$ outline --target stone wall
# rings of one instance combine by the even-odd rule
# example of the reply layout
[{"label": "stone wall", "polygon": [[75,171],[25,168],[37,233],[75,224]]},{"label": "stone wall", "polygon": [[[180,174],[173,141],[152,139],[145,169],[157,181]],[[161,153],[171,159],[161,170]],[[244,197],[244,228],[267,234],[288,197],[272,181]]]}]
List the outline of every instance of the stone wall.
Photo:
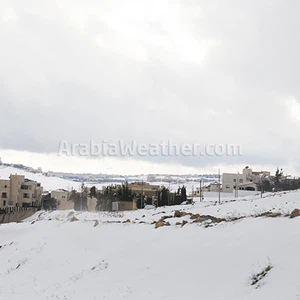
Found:
[{"label": "stone wall", "polygon": [[37,210],[37,208],[33,207],[12,207],[14,208],[10,208],[2,209],[0,211],[0,224],[12,222],[18,222],[24,219],[29,217],[34,214]]}]

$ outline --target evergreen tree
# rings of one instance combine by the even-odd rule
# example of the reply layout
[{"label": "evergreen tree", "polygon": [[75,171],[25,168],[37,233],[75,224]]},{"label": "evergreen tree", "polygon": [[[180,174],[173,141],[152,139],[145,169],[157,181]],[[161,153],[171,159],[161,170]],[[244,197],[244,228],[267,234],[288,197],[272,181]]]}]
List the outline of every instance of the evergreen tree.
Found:
[{"label": "evergreen tree", "polygon": [[89,197],[91,198],[95,197],[93,198],[97,198],[97,194],[96,187],[94,186],[92,186],[90,190]]},{"label": "evergreen tree", "polygon": [[124,183],[118,188],[117,193],[117,197],[119,201],[132,201],[134,197],[130,188],[129,187],[127,180],[125,183]]},{"label": "evergreen tree", "polygon": [[137,204],[137,208],[140,209],[144,208],[145,206],[145,196],[140,193],[136,193],[134,197],[135,200]]},{"label": "evergreen tree", "polygon": [[158,198],[158,206],[165,206],[169,205],[169,190],[167,188],[163,187],[162,186],[161,190],[158,191],[157,200]]},{"label": "evergreen tree", "polygon": [[275,186],[278,188],[280,184],[280,181],[282,177],[283,171],[282,173],[282,168],[280,171],[279,168],[277,168],[275,175]]},{"label": "evergreen tree", "polygon": [[58,204],[56,199],[52,197],[51,198],[51,193],[47,193],[49,194],[42,196],[42,201],[41,199],[42,203],[43,209],[48,210],[55,210],[57,208]]},{"label": "evergreen tree", "polygon": [[262,185],[262,190],[265,192],[271,192],[272,190],[272,186],[270,180],[265,178],[264,180],[263,178]]},{"label": "evergreen tree", "polygon": [[181,189],[181,202],[183,202],[187,201],[186,187],[183,185]]},{"label": "evergreen tree", "polygon": [[71,192],[70,199],[71,200],[74,202],[74,209],[77,210],[86,210],[87,208],[87,203],[88,191],[86,186],[85,186],[83,182],[81,185],[80,192],[77,191],[73,189]]}]

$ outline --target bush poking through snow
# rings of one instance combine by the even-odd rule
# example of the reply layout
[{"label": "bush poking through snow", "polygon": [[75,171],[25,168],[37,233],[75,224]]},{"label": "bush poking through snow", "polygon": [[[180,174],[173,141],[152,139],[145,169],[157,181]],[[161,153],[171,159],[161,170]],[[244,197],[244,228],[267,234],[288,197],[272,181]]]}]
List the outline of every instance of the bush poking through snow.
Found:
[{"label": "bush poking through snow", "polygon": [[181,226],[182,227],[188,223],[186,220],[183,220]]},{"label": "bush poking through snow", "polygon": [[251,285],[255,285],[264,278],[273,267],[269,264],[268,266],[263,269],[260,273],[256,274],[251,277]]},{"label": "bush poking through snow", "polygon": [[215,223],[219,223],[224,221],[226,222],[227,220],[223,218],[219,218],[209,215],[201,215],[192,222],[194,223],[200,223],[210,220],[210,222]]},{"label": "bush poking through snow", "polygon": [[261,213],[260,216],[263,217],[269,217],[273,218],[280,217],[281,215],[281,213],[279,212],[273,212],[269,211],[267,212]]}]

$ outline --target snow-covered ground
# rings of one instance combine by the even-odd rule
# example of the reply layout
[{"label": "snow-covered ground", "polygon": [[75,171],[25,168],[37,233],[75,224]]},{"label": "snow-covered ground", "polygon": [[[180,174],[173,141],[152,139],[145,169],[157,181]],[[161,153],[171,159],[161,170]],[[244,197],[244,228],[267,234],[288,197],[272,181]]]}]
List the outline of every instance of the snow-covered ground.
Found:
[{"label": "snow-covered ground", "polygon": [[[300,208],[300,191],[266,195],[262,199],[255,196],[237,199],[226,198],[220,205],[216,203],[217,198],[189,205],[120,213],[60,211],[50,212],[39,212],[22,223],[1,224],[0,229],[0,300],[29,299],[33,300],[54,299],[83,300],[97,299],[115,300],[120,299],[141,300],[153,299],[158,300],[194,299],[217,300],[300,300],[300,217],[289,218],[289,214],[296,208]],[[208,221],[192,223],[198,219],[192,219],[197,213],[201,215],[210,215],[226,220],[215,223]],[[258,216],[267,211],[280,212],[281,216],[275,218]],[[164,221],[165,226],[156,229],[154,223],[163,217],[168,217]],[[173,217],[176,210],[180,210],[182,217]],[[263,278],[252,285],[256,278]],[[184,226],[175,224],[183,224],[183,220],[187,222]]]}]

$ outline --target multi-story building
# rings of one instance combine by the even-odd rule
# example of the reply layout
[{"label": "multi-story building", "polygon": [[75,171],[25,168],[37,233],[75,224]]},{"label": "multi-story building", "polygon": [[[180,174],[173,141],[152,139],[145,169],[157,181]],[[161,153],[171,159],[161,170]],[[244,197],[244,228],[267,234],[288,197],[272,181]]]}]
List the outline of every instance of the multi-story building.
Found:
[{"label": "multi-story building", "polygon": [[132,192],[137,193],[142,193],[149,198],[151,198],[157,196],[157,193],[160,188],[160,186],[158,185],[152,185],[146,182],[133,182],[128,185]]},{"label": "multi-story building", "polygon": [[157,200],[158,191],[162,188],[158,185],[152,185],[146,182],[133,182],[129,184],[129,187],[133,193],[140,194],[142,194],[145,199],[147,205],[154,205]]},{"label": "multi-story building", "polygon": [[0,179],[0,208],[2,208],[6,207],[10,205],[12,205],[12,203],[10,199],[10,180]]},{"label": "multi-story building", "polygon": [[41,198],[43,190],[43,188],[40,183],[26,178],[22,175],[10,175],[10,179],[0,179],[0,208],[13,207],[36,207],[40,206],[41,202]]},{"label": "multi-story building", "polygon": [[[162,188],[158,185],[152,185],[146,182],[132,182],[128,184],[128,188],[131,190],[132,194],[142,194],[144,199],[145,203],[153,206],[157,199],[158,191]],[[135,201],[131,201],[128,203],[124,203],[127,201],[122,201],[118,202],[121,203],[118,207],[119,210],[133,210],[137,209],[136,204],[137,203],[131,204]],[[118,192],[118,189],[122,186],[120,185],[110,186],[110,192],[113,194]],[[105,192],[104,191],[107,187],[103,186],[102,188],[102,192]]]},{"label": "multi-story building", "polygon": [[222,191],[231,193],[235,190],[257,191],[261,182],[261,178],[263,177],[270,176],[270,172],[268,171],[253,172],[252,169],[247,166],[243,170],[241,174],[239,173],[223,173],[222,180]]}]

